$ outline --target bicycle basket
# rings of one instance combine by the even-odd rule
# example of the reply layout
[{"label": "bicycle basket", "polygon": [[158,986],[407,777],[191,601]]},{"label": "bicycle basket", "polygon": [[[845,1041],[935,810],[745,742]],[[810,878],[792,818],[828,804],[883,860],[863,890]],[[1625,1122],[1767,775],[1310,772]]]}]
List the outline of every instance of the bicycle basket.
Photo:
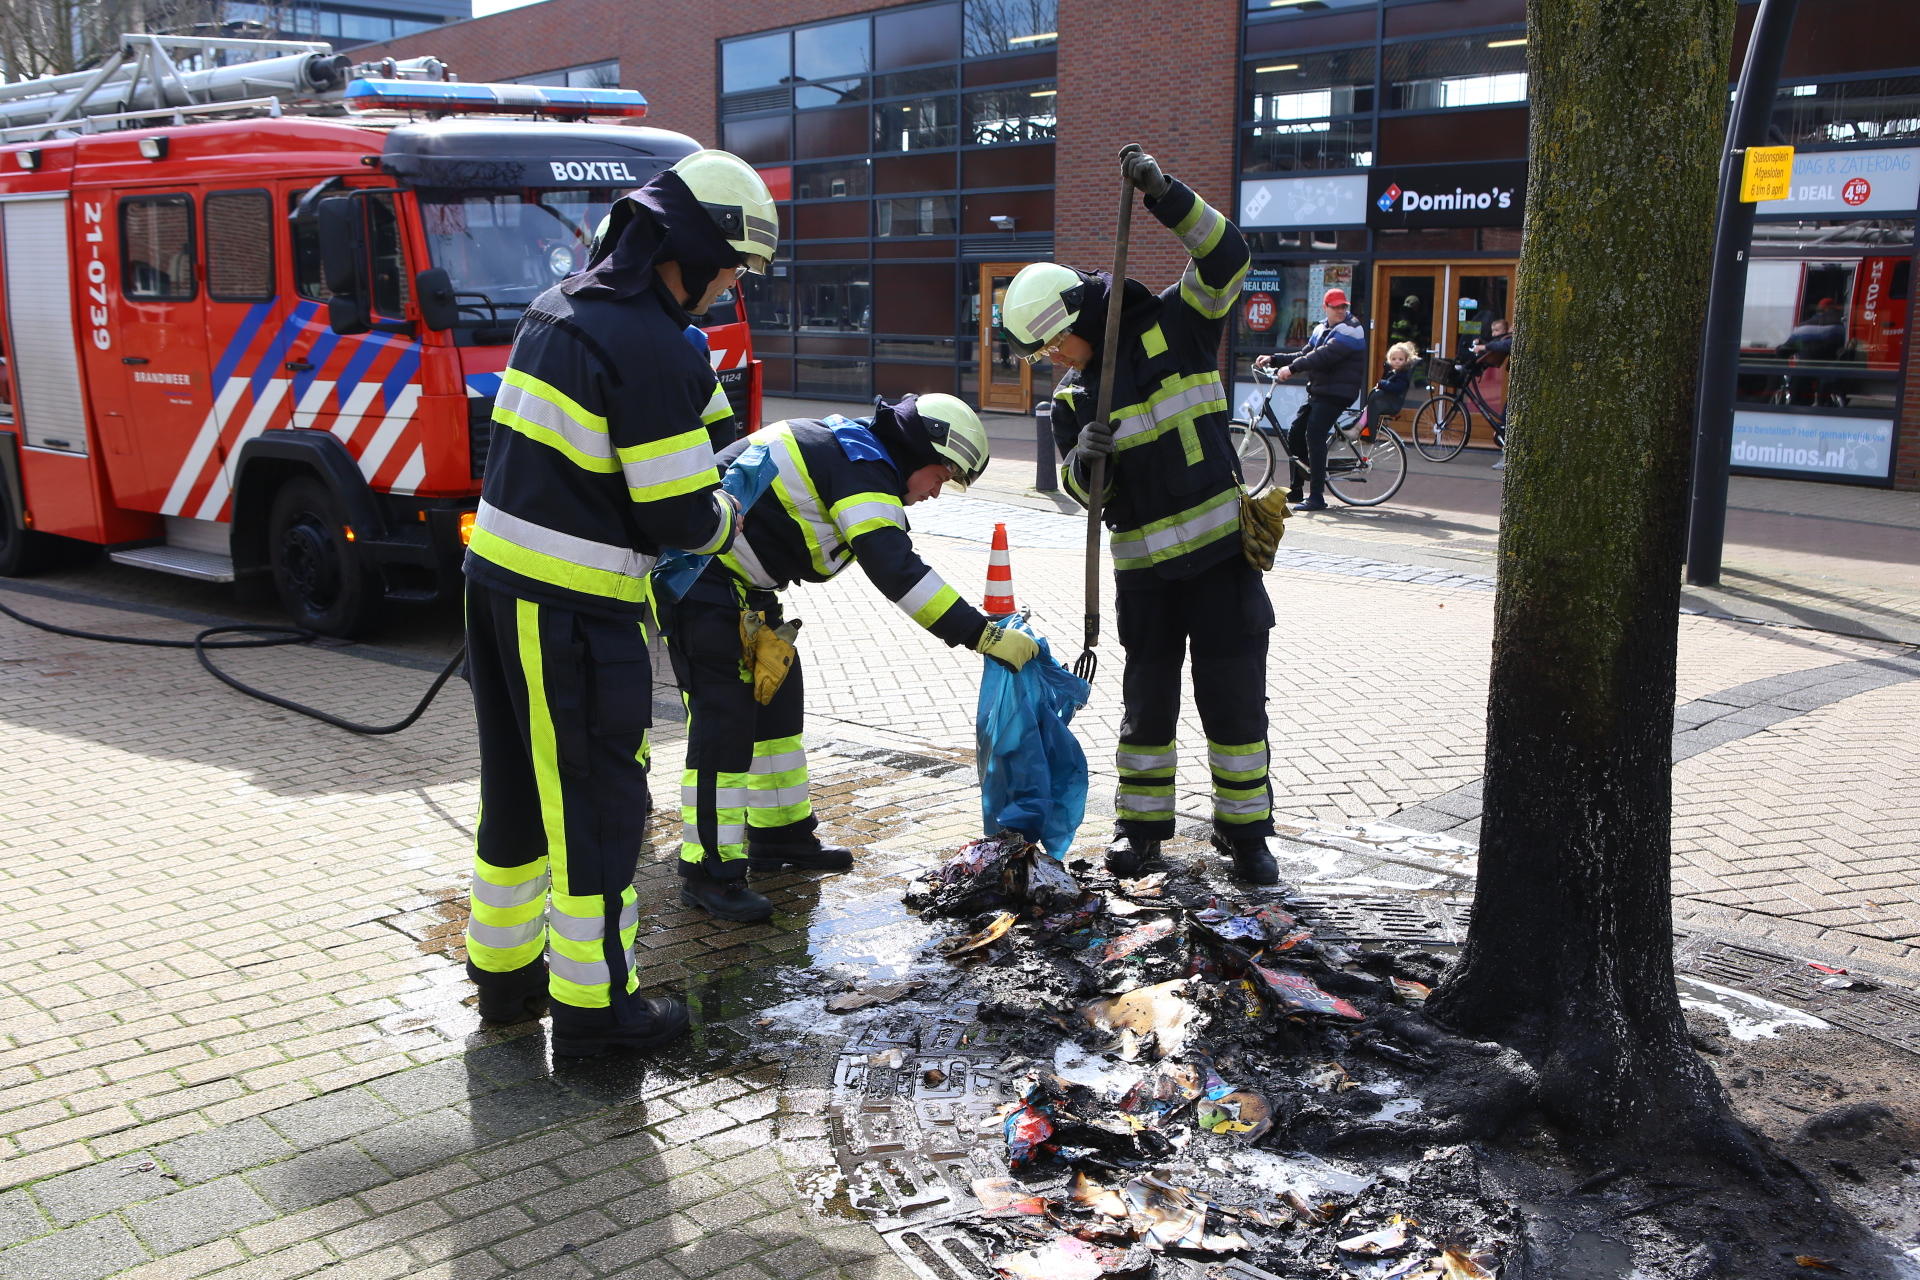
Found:
[{"label": "bicycle basket", "polygon": [[1435,361],[1441,383],[1449,389],[1458,390],[1466,385],[1472,368],[1472,362],[1458,359]]}]

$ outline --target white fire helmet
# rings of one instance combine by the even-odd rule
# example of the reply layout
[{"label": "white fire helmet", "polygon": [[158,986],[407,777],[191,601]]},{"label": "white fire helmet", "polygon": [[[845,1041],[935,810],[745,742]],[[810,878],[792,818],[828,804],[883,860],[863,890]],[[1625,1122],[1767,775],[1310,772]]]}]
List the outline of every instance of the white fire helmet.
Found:
[{"label": "white fire helmet", "polygon": [[774,200],[762,177],[742,159],[726,151],[705,148],[681,158],[672,167],[732,245],[743,257],[747,271],[764,275],[778,244],[778,217]]},{"label": "white fire helmet", "polygon": [[1009,283],[1001,303],[1000,332],[1017,354],[1031,363],[1038,360],[1044,347],[1071,328],[1084,304],[1086,287],[1081,274],[1059,263],[1031,263],[1020,270]]}]

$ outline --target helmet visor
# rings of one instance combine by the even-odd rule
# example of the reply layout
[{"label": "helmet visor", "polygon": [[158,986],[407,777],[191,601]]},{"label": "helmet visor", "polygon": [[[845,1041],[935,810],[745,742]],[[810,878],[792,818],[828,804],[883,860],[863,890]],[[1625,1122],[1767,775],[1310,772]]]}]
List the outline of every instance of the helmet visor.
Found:
[{"label": "helmet visor", "polygon": [[741,267],[746,273],[758,275],[766,275],[769,265],[769,260],[768,256],[755,253],[744,253],[742,257]]},{"label": "helmet visor", "polygon": [[1004,327],[1000,327],[997,331],[1002,341],[1006,342],[1016,356],[1029,364],[1037,363],[1044,354],[1047,347],[1054,339],[1040,342],[1027,342],[1020,339]]}]

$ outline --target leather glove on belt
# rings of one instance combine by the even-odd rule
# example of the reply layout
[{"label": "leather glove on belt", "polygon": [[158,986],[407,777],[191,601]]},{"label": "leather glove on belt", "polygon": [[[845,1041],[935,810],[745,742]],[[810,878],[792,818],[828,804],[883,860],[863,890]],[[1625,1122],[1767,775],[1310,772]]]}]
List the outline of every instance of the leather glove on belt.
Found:
[{"label": "leather glove on belt", "polygon": [[764,611],[741,610],[739,627],[742,649],[743,667],[753,686],[755,702],[764,705],[770,703],[789,672],[797,655],[794,643],[801,622],[797,620],[774,626],[768,624]]},{"label": "leather glove on belt", "polygon": [[1284,491],[1273,489],[1255,499],[1242,490],[1240,497],[1240,523],[1243,555],[1250,565],[1262,572],[1270,570],[1274,562],[1278,544],[1284,534],[1284,522],[1289,514]]}]

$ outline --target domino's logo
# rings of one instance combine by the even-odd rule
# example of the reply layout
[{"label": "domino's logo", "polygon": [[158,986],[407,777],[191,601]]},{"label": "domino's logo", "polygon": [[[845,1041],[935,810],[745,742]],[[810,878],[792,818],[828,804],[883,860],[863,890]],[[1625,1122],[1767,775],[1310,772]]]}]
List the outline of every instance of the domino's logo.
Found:
[{"label": "domino's logo", "polygon": [[1402,189],[1394,182],[1384,190],[1377,202],[1377,207],[1383,212],[1392,212],[1395,203],[1402,193]]}]

